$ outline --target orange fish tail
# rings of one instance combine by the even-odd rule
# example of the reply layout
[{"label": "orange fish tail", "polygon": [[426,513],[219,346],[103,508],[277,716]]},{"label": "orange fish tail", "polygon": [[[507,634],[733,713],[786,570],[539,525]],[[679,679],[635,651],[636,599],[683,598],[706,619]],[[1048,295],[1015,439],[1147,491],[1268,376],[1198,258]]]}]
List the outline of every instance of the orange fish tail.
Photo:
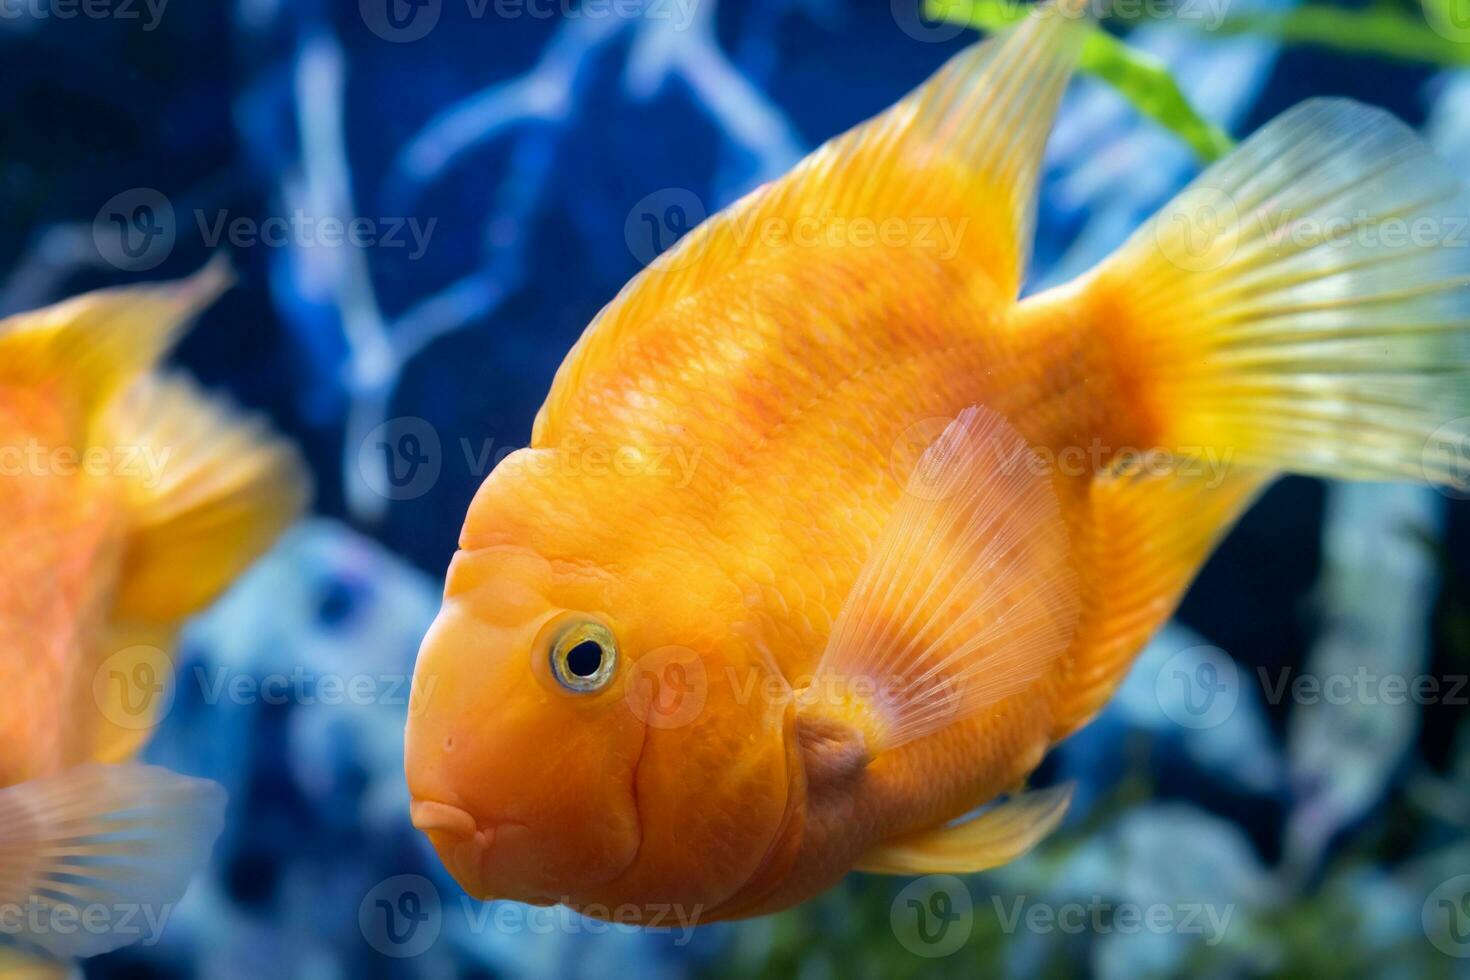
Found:
[{"label": "orange fish tail", "polygon": [[1316,100],[1284,113],[1202,176],[1081,283],[1084,303],[1156,445],[1185,458],[1210,450],[1235,466],[1353,479],[1405,479],[1441,485],[1464,484],[1470,446],[1470,198],[1464,185],[1407,126],[1382,111],[1344,100]]},{"label": "orange fish tail", "polygon": [[1166,619],[1218,538],[1276,472],[1354,479],[1403,479],[1463,487],[1470,476],[1470,214],[1465,187],[1411,130],[1384,112],[1339,99],[1305,103],[1273,121],[1191,185],[1096,270],[1036,303],[1070,302],[1069,315],[1103,347],[1136,448],[1164,450],[1164,456],[1119,461],[1091,487],[1082,636],[1059,692],[1058,738],[1075,729],[1100,709],[1154,629]]}]

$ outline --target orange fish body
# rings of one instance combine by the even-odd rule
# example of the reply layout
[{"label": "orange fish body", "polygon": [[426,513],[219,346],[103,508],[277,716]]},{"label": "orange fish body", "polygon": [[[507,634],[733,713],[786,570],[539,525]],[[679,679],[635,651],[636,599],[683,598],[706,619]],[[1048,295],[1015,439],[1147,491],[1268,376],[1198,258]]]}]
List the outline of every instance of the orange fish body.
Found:
[{"label": "orange fish body", "polygon": [[[1057,8],[1044,8],[1012,34],[965,51],[916,93],[709,221],[628,285],[588,329],[559,371],[528,448],[509,457],[487,480],[470,508],[438,620],[424,643],[414,683],[434,694],[408,723],[407,770],[416,822],[471,894],[570,905],[594,916],[657,925],[674,909],[701,922],[776,911],[825,890],[853,868],[900,874],[977,871],[1023,854],[1061,820],[1068,790],[1020,791],[1048,748],[1095,715],[1229,524],[1277,471],[1451,480],[1449,456],[1424,455],[1424,437],[1470,404],[1467,388],[1424,381],[1425,334],[1394,331],[1381,306],[1392,298],[1397,320],[1448,324],[1427,341],[1469,362],[1465,257],[1427,247],[1415,255],[1316,254],[1255,237],[1246,219],[1327,204],[1401,213],[1403,201],[1355,178],[1391,160],[1456,208],[1455,182],[1403,127],[1380,113],[1337,102],[1304,107],[1271,124],[1082,281],[1017,302],[1041,146],[1079,44],[1081,27]],[[1228,196],[1243,217],[1228,242],[1200,252],[1174,218],[1192,216],[1202,189]],[[1403,296],[1364,262],[1375,258],[1425,288]],[[1352,387],[1370,361],[1378,379],[1361,390],[1386,413],[1375,423]],[[1275,158],[1288,162],[1280,189],[1254,179]],[[1338,157],[1302,158],[1311,145],[1334,147]],[[965,816],[1005,792],[1015,796],[977,816]]]},{"label": "orange fish body", "polygon": [[[211,602],[284,528],[302,505],[303,485],[295,455],[253,423],[242,423],[182,379],[155,375],[154,364],[187,321],[226,285],[220,268],[211,267],[189,281],[167,286],[97,292],[0,321],[0,550],[7,556],[0,574],[0,907],[37,910],[24,921],[47,923],[51,916],[109,913],[176,901],[222,827],[224,793],[214,784],[131,762],[156,723],[173,662],[169,654],[183,619]],[[59,962],[114,949],[137,937],[135,931],[23,929],[14,940]],[[12,954],[3,969],[19,969]]]}]

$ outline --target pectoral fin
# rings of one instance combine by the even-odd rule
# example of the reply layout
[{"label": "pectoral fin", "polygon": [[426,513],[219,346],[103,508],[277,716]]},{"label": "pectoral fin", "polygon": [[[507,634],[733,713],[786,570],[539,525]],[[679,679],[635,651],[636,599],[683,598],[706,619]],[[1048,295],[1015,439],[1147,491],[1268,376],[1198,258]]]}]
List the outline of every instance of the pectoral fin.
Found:
[{"label": "pectoral fin", "polygon": [[891,519],[873,549],[837,619],[810,688],[804,690],[799,716],[811,729],[845,725],[862,733],[868,758],[958,722],[1029,686],[1058,660],[1072,641],[1079,613],[1079,586],[1072,564],[1070,540],[1046,464],[1019,433],[994,411],[974,406],[964,411],[922,456]]},{"label": "pectoral fin", "polygon": [[[162,921],[187,888],[190,878],[206,861],[223,825],[225,794],[217,784],[142,765],[113,766],[90,764],[0,790],[0,907],[36,911],[22,916],[18,941],[62,960],[99,955],[143,938],[136,925],[140,910],[154,923]],[[56,929],[30,927],[29,922],[89,923],[88,928]],[[128,923],[107,921],[107,915],[120,916],[132,910]]]},{"label": "pectoral fin", "polygon": [[1068,809],[1074,786],[1070,784],[1022,793],[967,820],[891,840],[867,853],[857,864],[857,870],[873,873],[908,875],[939,873],[959,874],[977,872],[1005,864],[1027,853],[1055,829]]}]

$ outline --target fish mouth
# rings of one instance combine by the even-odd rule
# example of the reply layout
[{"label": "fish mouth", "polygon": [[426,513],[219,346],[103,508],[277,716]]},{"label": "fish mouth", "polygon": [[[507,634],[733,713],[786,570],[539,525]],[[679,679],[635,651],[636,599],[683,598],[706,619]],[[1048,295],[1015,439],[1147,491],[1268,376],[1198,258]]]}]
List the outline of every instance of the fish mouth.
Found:
[{"label": "fish mouth", "polygon": [[439,832],[458,837],[473,837],[480,829],[474,817],[464,809],[449,804],[431,800],[413,800],[410,806],[411,821],[414,827],[424,833]]},{"label": "fish mouth", "polygon": [[[427,835],[449,871],[467,892],[483,900],[511,896],[491,894],[486,884],[496,864],[496,851],[513,850],[516,839],[523,843],[531,828],[526,824],[504,819],[481,821],[461,807],[434,800],[415,799],[410,803],[410,815],[413,826]],[[539,895],[517,896],[518,900],[551,905],[549,898]]]}]

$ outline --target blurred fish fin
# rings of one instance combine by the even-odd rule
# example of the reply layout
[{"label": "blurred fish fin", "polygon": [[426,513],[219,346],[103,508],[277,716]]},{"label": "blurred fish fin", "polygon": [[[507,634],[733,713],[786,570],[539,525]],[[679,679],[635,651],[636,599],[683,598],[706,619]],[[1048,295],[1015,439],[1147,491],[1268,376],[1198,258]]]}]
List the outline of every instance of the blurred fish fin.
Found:
[{"label": "blurred fish fin", "polygon": [[1335,99],[1308,101],[1278,117],[1204,174],[1079,285],[1085,320],[1097,325],[1159,447],[1178,452],[1206,446],[1229,451],[1237,464],[1336,478],[1409,480],[1466,487],[1470,461],[1470,189],[1409,127],[1380,109]]},{"label": "blurred fish fin", "polygon": [[[0,907],[38,910],[35,915],[20,916],[21,932],[13,937],[23,946],[37,948],[58,959],[79,959],[111,951],[146,936],[149,924],[160,929],[196,872],[207,862],[212,846],[223,828],[225,791],[215,783],[141,765],[112,766],[89,764],[0,790]],[[128,913],[128,921],[111,923],[112,928],[28,929],[28,921],[50,922],[60,909],[72,922],[94,922],[94,908]]]},{"label": "blurred fish fin", "polygon": [[[76,725],[64,736],[77,741],[67,758],[104,763],[124,763],[134,758],[148,742],[159,720],[159,713],[168,703],[169,684],[176,673],[174,655],[177,639],[176,624],[129,623],[109,622],[103,627],[93,652],[90,670],[84,676],[94,677],[94,684],[80,696],[89,700],[87,716],[96,720],[93,726]],[[110,663],[109,659],[126,651],[132,653]]]},{"label": "blurred fish fin", "polygon": [[73,965],[49,959],[27,955],[21,951],[0,946],[0,977],[4,980],[67,980],[72,977],[80,977],[80,972]]},{"label": "blurred fish fin", "polygon": [[882,245],[897,237],[903,246],[924,250],[971,276],[989,279],[998,297],[1008,302],[1018,295],[1031,247],[1036,196],[1044,148],[1058,105],[1089,29],[1080,0],[1060,0],[1039,6],[1014,29],[960,51],[921,86],[880,115],[825,143],[782,177],[759,188],[689,232],[633,279],[591,324],[560,369],[533,431],[533,446],[555,440],[567,404],[587,374],[639,349],[634,338],[668,327],[658,316],[749,262],[768,263],[803,242],[846,241],[855,221],[883,231]]},{"label": "blurred fish fin", "polygon": [[895,875],[958,874],[978,872],[1008,863],[1024,855],[1052,833],[1064,817],[1073,795],[1074,785],[1070,784],[1024,792],[958,823],[907,835],[887,842],[863,855],[856,865],[858,871]]},{"label": "blurred fish fin", "polygon": [[1056,664],[1073,640],[1080,601],[1071,545],[1047,465],[1013,427],[989,408],[972,407],[962,412],[920,458],[883,533],[873,547],[836,620],[825,651],[801,703],[798,721],[839,723],[862,732],[868,758],[947,727],[1027,688]]},{"label": "blurred fish fin", "polygon": [[224,260],[215,260],[189,278],[171,283],[98,290],[80,295],[41,309],[15,314],[0,321],[0,382],[27,385],[55,383],[65,386],[80,401],[84,419],[89,420],[136,379],[155,366],[195,316],[217,298],[232,282],[232,274]]},{"label": "blurred fish fin", "polygon": [[257,419],[241,416],[234,408],[209,397],[185,378],[150,376],[121,399],[110,419],[116,443],[139,448],[137,472],[126,488],[129,527],[114,614],[119,621],[173,623],[207,606],[299,516],[309,495],[305,466],[296,450]]},{"label": "blurred fish fin", "polygon": [[1106,704],[1149,639],[1166,622],[1215,545],[1273,476],[1270,472],[1237,468],[1204,469],[1199,461],[1173,460],[1166,472],[1123,462],[1091,482],[1089,534],[1079,545],[1083,601],[1075,645],[1068,652],[1064,668],[1051,676],[1060,689],[1053,740],[1059,740],[1090,721]]}]

